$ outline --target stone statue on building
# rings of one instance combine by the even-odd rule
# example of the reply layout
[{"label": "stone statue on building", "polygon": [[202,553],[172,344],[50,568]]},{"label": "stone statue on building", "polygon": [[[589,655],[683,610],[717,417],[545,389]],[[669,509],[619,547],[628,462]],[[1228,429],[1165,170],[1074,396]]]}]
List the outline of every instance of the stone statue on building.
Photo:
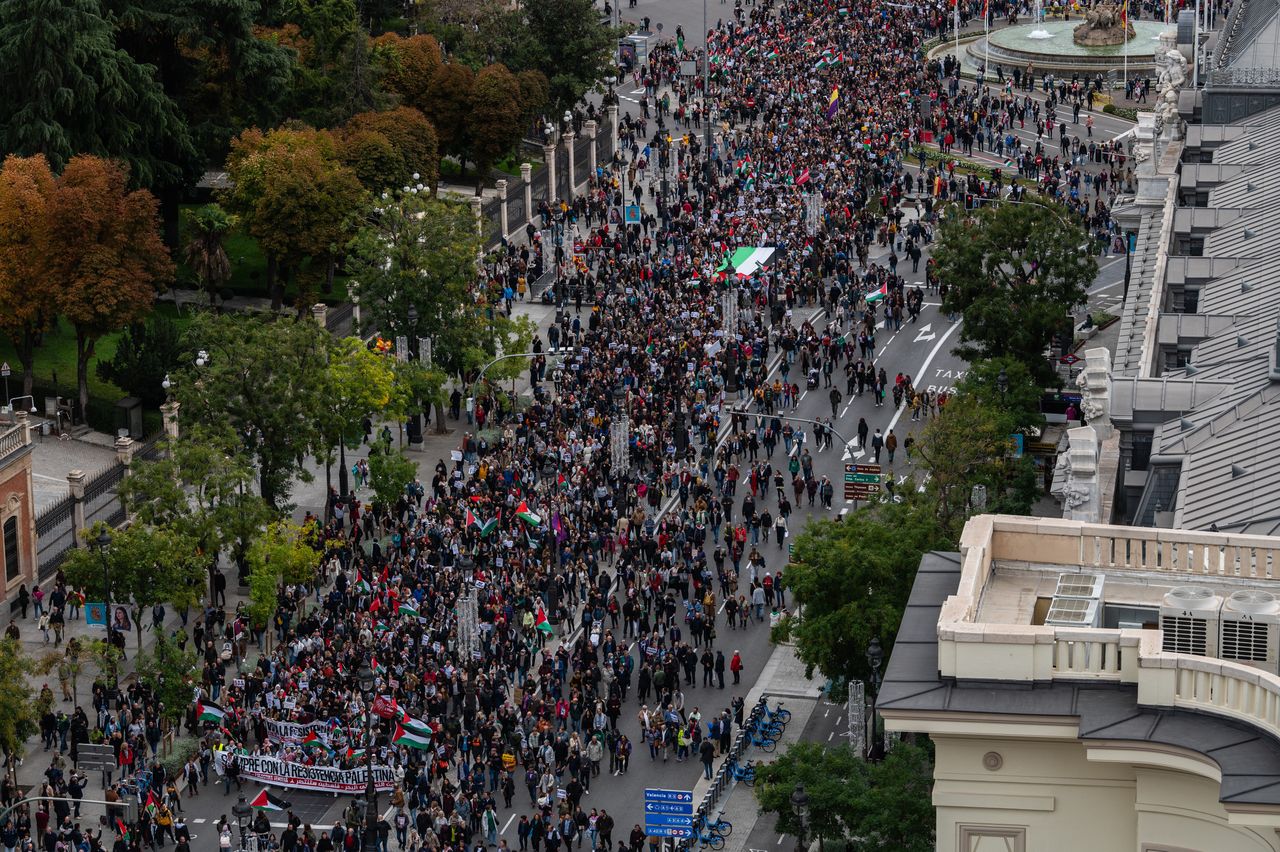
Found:
[{"label": "stone statue on building", "polygon": [[1181,139],[1183,129],[1183,123],[1178,111],[1179,94],[1189,79],[1189,64],[1176,45],[1176,31],[1168,30],[1160,35],[1160,48],[1155,53],[1154,60],[1157,76],[1155,85],[1157,97],[1153,108],[1157,134],[1164,140]]},{"label": "stone statue on building", "polygon": [[1095,429],[1099,441],[1104,441],[1111,435],[1111,424],[1109,416],[1110,378],[1111,357],[1109,351],[1104,347],[1095,347],[1085,351],[1085,364],[1076,381],[1077,386],[1081,391],[1081,401],[1080,410],[1088,424]]},{"label": "stone statue on building", "polygon": [[1067,430],[1067,446],[1059,451],[1058,460],[1055,468],[1051,494],[1063,501],[1063,518],[1095,523],[1100,522],[1102,513],[1101,489],[1098,475],[1099,441],[1093,427],[1086,426]]},{"label": "stone statue on building", "polygon": [[1085,13],[1085,22],[1074,28],[1073,39],[1077,45],[1093,47],[1119,45],[1135,36],[1135,30],[1131,22],[1124,20],[1121,4],[1102,0],[1091,5]]}]

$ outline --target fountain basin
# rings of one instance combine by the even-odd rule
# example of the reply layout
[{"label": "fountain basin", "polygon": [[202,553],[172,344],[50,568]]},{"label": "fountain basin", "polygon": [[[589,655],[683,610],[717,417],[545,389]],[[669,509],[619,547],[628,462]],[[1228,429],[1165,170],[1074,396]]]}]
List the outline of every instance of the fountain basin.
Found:
[{"label": "fountain basin", "polygon": [[1157,21],[1134,21],[1135,36],[1124,45],[1080,46],[1073,41],[1073,29],[1081,23],[1080,19],[1065,21],[1047,21],[999,29],[969,43],[966,48],[970,64],[981,69],[985,63],[1001,66],[1008,77],[1015,66],[1025,71],[1029,63],[1037,76],[1049,71],[1060,77],[1075,74],[1090,76],[1112,72],[1122,74],[1127,60],[1129,78],[1154,77],[1154,55],[1159,46],[1159,35],[1170,27]]}]

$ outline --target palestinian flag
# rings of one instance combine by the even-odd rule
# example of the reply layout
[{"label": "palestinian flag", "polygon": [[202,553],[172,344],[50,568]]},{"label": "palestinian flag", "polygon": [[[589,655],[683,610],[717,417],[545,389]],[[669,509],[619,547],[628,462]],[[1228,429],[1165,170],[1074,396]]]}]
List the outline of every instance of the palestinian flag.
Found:
[{"label": "palestinian flag", "polygon": [[356,591],[362,594],[369,594],[372,590],[370,584],[364,579],[362,575],[358,573],[357,576],[357,580],[354,587]]},{"label": "palestinian flag", "polygon": [[499,522],[497,517],[494,517],[480,524],[480,533],[481,537],[486,537],[497,529]]},{"label": "palestinian flag", "polygon": [[526,502],[522,500],[516,508],[516,516],[521,520],[531,527],[537,528],[541,525],[542,521],[541,517],[529,509]]},{"label": "palestinian flag", "polygon": [[465,514],[465,523],[466,527],[474,526],[478,527],[482,526],[480,519],[468,508]]},{"label": "palestinian flag", "polygon": [[148,814],[154,818],[158,811],[158,802],[154,796],[152,791],[148,790],[147,797],[144,804],[144,808]]},{"label": "palestinian flag", "polygon": [[198,704],[197,711],[199,721],[208,721],[216,723],[221,723],[227,712],[211,700],[201,699]]},{"label": "palestinian flag", "polygon": [[431,730],[428,725],[424,722],[411,716],[406,712],[402,710],[402,717],[398,726],[413,733],[418,733],[427,736],[431,736]]},{"label": "palestinian flag", "polygon": [[539,604],[536,612],[534,625],[536,629],[548,634],[552,633],[553,629],[548,620],[541,604]]},{"label": "palestinian flag", "polygon": [[401,601],[398,606],[398,613],[403,616],[411,617],[415,618],[419,616],[419,611],[414,603],[411,599],[410,601]]},{"label": "palestinian flag", "polygon": [[313,730],[302,740],[301,745],[305,748],[319,748],[332,753],[332,748],[320,739]]},{"label": "palestinian flag", "polygon": [[802,185],[810,179],[810,172],[807,167],[803,169],[800,175],[795,178],[795,185]]},{"label": "palestinian flag", "polygon": [[115,822],[116,830],[120,838],[128,842],[130,837],[130,833],[124,822],[118,817]]},{"label": "palestinian flag", "polygon": [[422,750],[431,750],[430,735],[407,729],[401,725],[397,725],[397,729],[393,738],[393,743],[415,749]]},{"label": "palestinian flag", "polygon": [[291,807],[291,803],[287,801],[274,796],[264,789],[249,803],[251,807],[268,811],[283,811],[287,810]]},{"label": "palestinian flag", "polygon": [[382,633],[391,630],[390,626],[387,622],[378,621],[375,625],[375,632]]},{"label": "palestinian flag", "polygon": [[348,747],[345,757],[349,760],[357,761],[363,758],[366,752],[366,749],[355,749]]},{"label": "palestinian flag", "polygon": [[876,304],[887,297],[887,285],[882,285],[878,290],[868,293],[866,297],[867,304]]},{"label": "palestinian flag", "polygon": [[376,657],[370,657],[370,667],[375,675],[383,675],[385,672],[385,667],[376,660]]}]

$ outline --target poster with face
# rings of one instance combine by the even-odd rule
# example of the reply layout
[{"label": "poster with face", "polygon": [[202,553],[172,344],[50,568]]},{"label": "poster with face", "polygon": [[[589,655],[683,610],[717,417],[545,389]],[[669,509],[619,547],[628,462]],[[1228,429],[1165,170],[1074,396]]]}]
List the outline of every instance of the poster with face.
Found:
[{"label": "poster with face", "polygon": [[86,624],[90,626],[101,626],[105,627],[107,623],[106,606],[104,602],[86,602],[84,611]]},{"label": "poster with face", "polygon": [[116,606],[113,613],[112,624],[113,629],[124,632],[131,630],[131,624],[128,612],[125,606]]}]

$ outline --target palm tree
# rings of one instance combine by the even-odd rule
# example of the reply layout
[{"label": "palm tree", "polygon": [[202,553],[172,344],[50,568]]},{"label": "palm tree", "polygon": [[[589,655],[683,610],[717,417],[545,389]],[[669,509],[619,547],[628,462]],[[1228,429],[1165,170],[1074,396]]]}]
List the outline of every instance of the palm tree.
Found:
[{"label": "palm tree", "polygon": [[217,292],[231,277],[230,261],[223,245],[224,236],[236,225],[236,217],[230,215],[217,204],[210,204],[187,212],[187,220],[190,236],[183,253],[185,261],[208,296],[210,307],[215,305]]}]

